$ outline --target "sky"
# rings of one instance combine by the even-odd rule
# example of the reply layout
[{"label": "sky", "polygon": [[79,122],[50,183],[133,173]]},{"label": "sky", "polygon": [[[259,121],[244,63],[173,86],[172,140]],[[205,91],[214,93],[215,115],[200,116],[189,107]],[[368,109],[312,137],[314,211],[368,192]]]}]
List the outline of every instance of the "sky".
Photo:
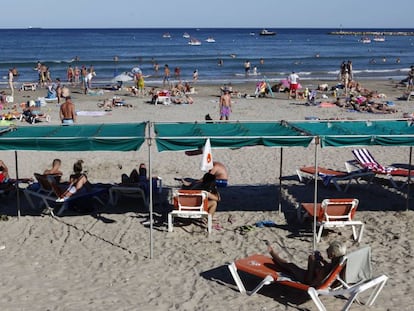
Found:
[{"label": "sky", "polygon": [[413,16],[414,12],[414,0],[399,0],[395,2],[387,0],[296,0],[292,1],[266,0],[253,1],[248,0],[142,0],[13,0],[5,2],[2,6],[0,22],[0,28],[24,28],[31,27],[54,28],[207,28],[223,27],[268,28],[378,28],[414,28]]}]

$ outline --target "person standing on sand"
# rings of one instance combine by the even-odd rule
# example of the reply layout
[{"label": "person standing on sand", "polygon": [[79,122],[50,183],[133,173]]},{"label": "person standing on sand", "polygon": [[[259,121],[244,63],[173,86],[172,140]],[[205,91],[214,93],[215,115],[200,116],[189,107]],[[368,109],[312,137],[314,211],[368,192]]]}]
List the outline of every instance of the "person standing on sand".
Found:
[{"label": "person standing on sand", "polygon": [[74,71],[74,84],[77,85],[80,83],[80,75],[81,71],[78,66],[75,66]]},{"label": "person standing on sand", "polygon": [[11,68],[10,70],[9,68],[8,79],[8,83],[11,90],[11,96],[14,97],[14,77],[17,76],[17,69],[15,68]]},{"label": "person standing on sand", "polygon": [[293,71],[292,72],[288,77],[289,87],[289,99],[291,99],[294,94],[296,100],[297,96],[297,92],[299,80],[299,76]]},{"label": "person standing on sand", "polygon": [[163,86],[165,86],[165,82],[166,84],[166,81],[169,86],[170,74],[170,70],[168,64],[165,64],[164,69],[164,75],[163,82]]},{"label": "person standing on sand", "polygon": [[223,120],[224,118],[227,120],[229,120],[230,114],[232,112],[231,105],[231,98],[230,94],[228,90],[225,90],[223,95],[220,98],[219,108],[220,120]]},{"label": "person standing on sand", "polygon": [[76,121],[76,117],[75,106],[72,102],[70,96],[67,96],[66,99],[65,103],[62,104],[60,108],[60,113],[59,113],[61,121],[63,125],[67,125],[74,124]]},{"label": "person standing on sand", "polygon": [[67,82],[69,82],[72,86],[73,82],[74,74],[74,70],[72,66],[70,64],[67,69]]},{"label": "person standing on sand", "polygon": [[197,82],[198,78],[198,69],[195,69],[193,73],[193,83]]}]

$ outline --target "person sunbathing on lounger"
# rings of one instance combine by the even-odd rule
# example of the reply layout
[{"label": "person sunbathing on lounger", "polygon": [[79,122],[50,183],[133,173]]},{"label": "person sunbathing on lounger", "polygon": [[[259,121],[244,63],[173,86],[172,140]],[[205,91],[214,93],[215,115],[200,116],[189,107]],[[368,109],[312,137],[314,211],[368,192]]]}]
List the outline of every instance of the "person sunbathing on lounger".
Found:
[{"label": "person sunbathing on lounger", "polygon": [[69,185],[67,189],[60,196],[56,201],[57,202],[63,202],[80,190],[83,186],[87,187],[91,187],[86,175],[83,171],[82,164],[83,164],[83,160],[79,160],[74,164],[73,168],[74,174],[70,175]]},{"label": "person sunbathing on lounger", "polygon": [[51,175],[62,176],[63,174],[61,170],[60,171],[61,164],[61,160],[59,159],[54,159],[52,163],[52,168],[48,169],[45,170],[43,174],[44,175]]},{"label": "person sunbathing on lounger", "polygon": [[326,251],[328,258],[331,259],[331,263],[325,260],[318,251],[308,256],[307,270],[301,268],[295,264],[288,261],[280,257],[278,253],[267,243],[269,252],[277,268],[283,272],[291,276],[296,280],[302,283],[314,286],[318,286],[339,262],[346,252],[346,246],[338,241],[332,241]]},{"label": "person sunbathing on lounger", "polygon": [[7,182],[8,178],[9,178],[8,169],[4,162],[1,159],[0,162],[0,183],[4,183]]},{"label": "person sunbathing on lounger", "polygon": [[[150,192],[149,185],[149,180],[147,176],[147,171],[145,163],[140,163],[138,170],[134,169],[131,172],[129,176],[126,174],[122,174],[121,177],[121,185],[126,186],[137,186],[143,190],[147,198],[149,195],[149,190]],[[159,178],[158,176],[153,176],[152,179],[152,186],[154,191],[158,188],[157,182]]]}]

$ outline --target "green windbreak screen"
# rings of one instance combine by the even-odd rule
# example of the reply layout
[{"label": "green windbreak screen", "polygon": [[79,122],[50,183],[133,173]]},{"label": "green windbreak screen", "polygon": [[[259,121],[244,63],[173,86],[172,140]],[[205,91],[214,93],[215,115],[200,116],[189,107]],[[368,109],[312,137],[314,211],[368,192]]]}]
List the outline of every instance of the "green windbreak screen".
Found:
[{"label": "green windbreak screen", "polygon": [[174,151],[196,149],[204,146],[206,138],[210,138],[211,146],[217,148],[238,148],[242,147],[260,145],[272,147],[298,146],[307,147],[313,138],[293,129],[284,122],[225,122],[221,123],[155,123],[154,128],[156,139],[157,147],[159,151]]},{"label": "green windbreak screen", "polygon": [[371,120],[369,121],[320,121],[298,122],[289,122],[290,125],[298,130],[303,131],[311,135],[318,136],[321,138],[321,146],[324,147],[330,146],[339,147],[364,145],[367,146],[372,145],[395,146],[414,146],[414,126],[412,121],[404,120]]},{"label": "green windbreak screen", "polygon": [[33,150],[56,151],[129,151],[138,150],[145,140],[145,133],[146,123],[120,123],[118,124],[90,124],[86,125],[56,126],[27,126],[12,128],[8,131],[2,131],[0,134],[0,150]]}]

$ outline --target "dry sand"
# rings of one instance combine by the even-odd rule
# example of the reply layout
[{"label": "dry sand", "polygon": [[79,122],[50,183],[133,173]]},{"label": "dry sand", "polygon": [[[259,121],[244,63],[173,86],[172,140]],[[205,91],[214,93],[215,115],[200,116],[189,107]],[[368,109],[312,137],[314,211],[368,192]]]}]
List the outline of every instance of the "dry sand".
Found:
[{"label": "dry sand", "polygon": [[[284,148],[282,213],[278,213],[278,185],[280,149],[256,147],[236,150],[213,150],[214,159],[225,163],[230,172],[229,187],[221,191],[222,199],[215,217],[223,228],[207,236],[204,228],[192,223],[175,227],[174,233],[166,233],[166,226],[155,226],[154,258],[149,260],[149,229],[140,223],[147,215],[145,208],[135,201],[122,200],[117,208],[106,208],[100,213],[68,213],[63,217],[54,218],[29,209],[22,197],[22,218],[16,218],[14,197],[2,198],[0,212],[9,215],[9,220],[0,222],[0,244],[6,247],[0,251],[0,310],[316,310],[315,305],[306,297],[277,286],[269,286],[256,295],[247,298],[236,291],[225,263],[255,253],[262,253],[267,250],[263,240],[268,240],[289,259],[303,265],[312,247],[311,227],[303,228],[295,221],[295,203],[313,200],[313,187],[298,182],[294,172],[298,166],[313,164],[314,148]],[[405,195],[389,187],[386,180],[379,178],[368,188],[363,185],[352,185],[346,194],[320,186],[319,198],[336,197],[357,197],[360,201],[357,218],[365,222],[366,226],[361,245],[352,242],[350,228],[328,232],[317,247],[323,251],[332,240],[337,239],[347,244],[349,251],[364,245],[372,246],[374,275],[386,273],[390,278],[372,310],[411,310],[413,304],[412,289],[414,278],[412,210],[406,212]],[[275,98],[255,99],[234,98],[232,120],[302,120],[307,116],[360,119],[401,118],[404,112],[412,113],[411,103],[395,99],[402,94],[402,89],[395,89],[393,81],[364,81],[363,86],[387,94],[387,100],[394,101],[399,112],[392,115],[354,113],[338,108],[323,108],[304,106],[304,101],[288,100],[286,94],[275,93]],[[122,173],[128,173],[141,162],[147,162],[148,148],[145,144],[139,151],[122,153],[90,152],[18,152],[20,177],[33,175],[49,166],[53,158],[58,157],[63,161],[64,180],[69,176],[73,162],[80,158],[84,160],[91,182],[119,182]],[[126,91],[117,91],[132,108],[118,107],[101,117],[79,116],[78,123],[159,121],[189,121],[202,120],[207,113],[217,120],[219,86],[197,86],[194,105],[153,106],[147,103],[148,98],[126,96]],[[158,216],[168,211],[168,192],[179,185],[173,177],[202,176],[199,168],[200,156],[189,157],[180,152],[156,152],[154,147],[153,158],[154,174],[162,176],[165,190],[155,209]],[[320,152],[320,163],[327,167],[344,170],[344,161],[352,159],[351,148],[326,148]],[[408,163],[408,148],[369,147],[377,160],[385,164]],[[78,110],[98,111],[97,103],[114,95],[111,91],[102,96],[87,96],[74,89],[71,94]],[[257,228],[243,236],[236,230],[239,226],[252,224],[262,220],[272,220],[277,224],[277,228]],[[17,92],[15,98],[18,103],[44,95],[45,90],[33,92]],[[8,165],[14,177],[15,153],[2,151],[0,156]],[[42,109],[52,117],[51,124],[58,124],[58,106],[49,104]],[[325,298],[329,310],[339,310],[344,301],[336,298]],[[254,84],[243,84],[233,86],[243,93],[254,93]],[[303,85],[315,87],[319,81],[308,81]],[[362,310],[366,308],[355,303],[351,310]],[[22,123],[21,126],[37,126]]]}]

